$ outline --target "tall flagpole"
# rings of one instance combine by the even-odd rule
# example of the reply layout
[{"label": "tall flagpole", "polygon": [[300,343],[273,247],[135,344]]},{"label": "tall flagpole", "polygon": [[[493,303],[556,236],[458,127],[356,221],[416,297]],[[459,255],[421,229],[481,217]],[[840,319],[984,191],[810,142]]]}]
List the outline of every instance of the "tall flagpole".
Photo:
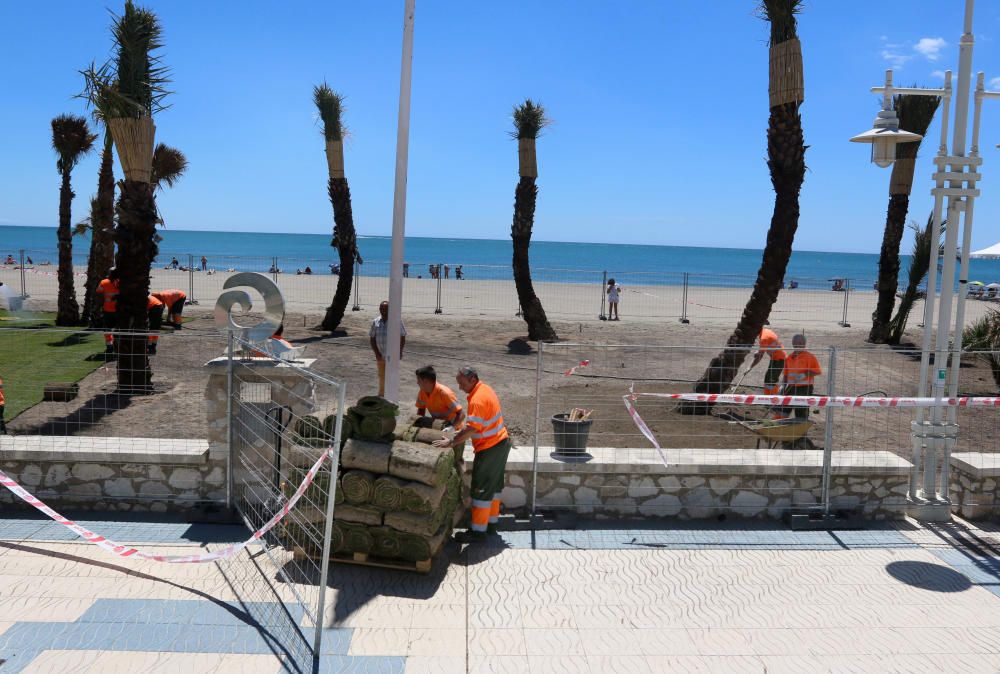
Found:
[{"label": "tall flagpole", "polygon": [[389,294],[389,309],[387,353],[383,354],[386,360],[385,398],[398,404],[400,381],[400,342],[403,286],[402,271],[404,255],[405,221],[407,182],[409,125],[410,117],[411,83],[415,0],[406,0],[405,4],[397,136],[395,177]]}]

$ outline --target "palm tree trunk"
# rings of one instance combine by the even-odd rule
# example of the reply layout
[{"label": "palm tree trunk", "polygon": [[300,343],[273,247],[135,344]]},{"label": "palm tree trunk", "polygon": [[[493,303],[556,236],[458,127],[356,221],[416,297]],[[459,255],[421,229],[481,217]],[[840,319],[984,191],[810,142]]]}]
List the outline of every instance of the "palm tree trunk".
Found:
[{"label": "palm tree trunk", "polygon": [[867,340],[873,343],[885,343],[889,338],[892,312],[895,302],[900,267],[899,252],[908,210],[909,194],[892,194],[890,198],[879,261],[878,298],[876,309],[872,316],[873,324]]},{"label": "palm tree trunk", "polygon": [[[156,230],[157,214],[153,189],[150,184],[126,179],[123,183],[117,206],[118,224],[115,230],[115,241],[118,247],[117,264],[120,276],[120,291],[116,316],[118,331],[148,332],[147,298],[149,294],[151,265],[157,253]],[[145,335],[121,335],[118,339],[118,390],[123,393],[149,393],[152,389],[150,364],[147,352],[147,340]]]},{"label": "palm tree trunk", "polygon": [[517,294],[523,316],[529,330],[528,339],[535,341],[552,341],[559,338],[549,323],[541,303],[534,291],[530,273],[529,250],[538,190],[535,177],[521,176],[515,192],[514,217],[512,228],[513,252],[512,267]]},{"label": "palm tree trunk", "polygon": [[[764,325],[777,298],[792,250],[792,245],[799,218],[799,195],[805,172],[805,148],[798,103],[793,102],[771,107],[768,131],[768,165],[775,194],[775,203],[761,264],[752,294],[734,331],[727,342],[727,347],[712,360],[694,388],[696,393],[720,393],[725,391],[731,383]],[[680,411],[689,414],[706,414],[710,409],[710,404],[692,403],[680,405]]]},{"label": "palm tree trunk", "polygon": [[350,191],[347,178],[329,178],[329,195],[333,209],[335,226],[332,244],[339,251],[340,271],[334,297],[331,304],[327,309],[321,326],[323,330],[332,332],[338,328],[343,319],[350,296],[353,281],[354,265],[357,254],[356,232],[354,227]]},{"label": "palm tree trunk", "polygon": [[106,277],[114,262],[114,243],[113,236],[114,214],[114,192],[115,188],[113,168],[113,146],[110,140],[110,134],[107,134],[99,175],[97,195],[92,202],[91,217],[91,242],[89,255],[83,318],[91,326],[101,325],[101,305],[97,298],[96,289],[101,280]]},{"label": "palm tree trunk", "polygon": [[62,182],[60,191],[59,224],[57,232],[59,265],[57,274],[58,284],[58,295],[56,325],[61,326],[70,326],[77,325],[79,321],[79,306],[76,298],[74,284],[72,252],[71,205],[74,195],[71,186],[70,170],[64,170],[62,174]]}]

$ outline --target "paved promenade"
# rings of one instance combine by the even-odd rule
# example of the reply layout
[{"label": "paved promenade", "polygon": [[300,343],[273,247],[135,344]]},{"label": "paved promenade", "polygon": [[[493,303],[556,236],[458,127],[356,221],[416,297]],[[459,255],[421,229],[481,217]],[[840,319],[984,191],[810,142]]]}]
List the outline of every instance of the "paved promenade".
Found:
[{"label": "paved promenade", "polygon": [[[341,565],[332,566],[321,672],[682,672],[933,671],[994,672],[1000,669],[1000,536],[997,529],[960,524],[929,527],[903,522],[855,532],[791,532],[783,527],[733,524],[656,530],[648,528],[508,533],[472,551],[447,550],[452,562],[425,576]],[[304,618],[261,593],[259,569],[249,555],[218,564],[168,565],[112,557],[52,523],[8,514],[0,522],[0,672],[252,672],[310,671],[291,635]],[[140,543],[171,554],[211,548],[246,535],[242,528],[178,523],[84,522],[85,526],[121,542]],[[275,629],[274,616],[286,615],[289,629]]]}]

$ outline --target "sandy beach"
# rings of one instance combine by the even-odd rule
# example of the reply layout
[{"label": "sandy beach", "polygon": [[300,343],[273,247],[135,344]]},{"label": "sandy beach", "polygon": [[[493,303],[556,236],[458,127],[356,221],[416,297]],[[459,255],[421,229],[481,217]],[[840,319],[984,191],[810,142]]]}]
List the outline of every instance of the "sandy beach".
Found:
[{"label": "sandy beach", "polygon": [[[682,286],[650,285],[625,285],[619,307],[623,322],[678,322],[684,313],[691,323],[722,327],[735,325],[751,292],[750,287],[688,287],[686,303]],[[515,317],[518,309],[513,281],[461,279],[404,278],[404,313],[410,316],[433,315],[439,305],[443,316],[498,318]],[[771,313],[771,324],[792,329],[800,326],[840,328],[845,317],[852,330],[868,330],[878,295],[873,289],[844,291],[783,289]],[[596,321],[602,312],[603,288],[598,284],[539,282],[534,285],[548,315],[561,320]],[[289,312],[318,313],[331,302],[338,276],[279,274],[277,278]],[[210,310],[231,273],[184,272],[177,270],[153,269],[152,288],[156,289],[180,288],[196,301],[199,309]],[[54,310],[58,287],[54,265],[24,270],[27,310]],[[363,311],[374,313],[379,302],[388,297],[388,277],[360,276],[356,282],[356,294],[351,294]],[[0,265],[0,281],[21,292],[21,270]],[[966,324],[984,315],[991,302],[971,300],[966,303]],[[85,268],[76,268],[77,295],[82,303]],[[920,323],[924,304],[918,301],[911,315],[911,328]]]}]

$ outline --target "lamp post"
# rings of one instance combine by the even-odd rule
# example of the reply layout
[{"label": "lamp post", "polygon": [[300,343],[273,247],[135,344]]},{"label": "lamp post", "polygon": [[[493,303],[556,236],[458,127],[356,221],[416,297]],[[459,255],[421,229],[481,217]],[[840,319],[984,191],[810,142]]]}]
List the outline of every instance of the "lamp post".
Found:
[{"label": "lamp post", "polygon": [[415,0],[405,0],[399,104],[398,110],[396,155],[389,294],[389,310],[386,347],[385,398],[395,403],[399,403],[400,371],[401,318],[403,289],[402,272],[404,256],[405,225],[411,86]]},{"label": "lamp post", "polygon": [[[942,119],[939,149],[935,159],[934,186],[931,191],[934,201],[931,238],[931,253],[924,310],[924,327],[918,396],[926,397],[930,388],[938,404],[931,408],[929,420],[923,408],[918,408],[916,418],[911,424],[913,455],[909,494],[912,515],[923,520],[945,521],[950,519],[949,477],[951,452],[957,435],[956,409],[950,406],[946,416],[940,401],[957,395],[973,216],[974,199],[981,194],[976,185],[981,178],[976,169],[982,162],[978,148],[982,101],[987,98],[1000,98],[1000,93],[984,91],[984,73],[978,74],[975,92],[971,147],[967,156],[966,147],[971,80],[973,43],[972,22],[974,0],[966,0],[963,33],[960,40],[958,83],[955,95],[954,128],[949,153],[947,136],[952,93],[952,72],[945,72],[944,89],[902,88],[892,86],[892,71],[887,71],[885,86],[872,88],[872,92],[883,94],[883,109],[873,129],[850,140],[873,143],[872,161],[882,167],[889,167],[895,159],[895,144],[920,139],[913,133],[909,139],[892,130],[895,115],[886,115],[894,94],[937,96],[942,98]],[[937,282],[937,263],[941,224],[946,208],[948,224],[943,253],[944,258],[936,325],[934,317]],[[955,292],[955,261],[960,225],[963,232],[954,336],[950,338],[951,319]],[[933,340],[935,370],[930,373],[930,355]]]}]

